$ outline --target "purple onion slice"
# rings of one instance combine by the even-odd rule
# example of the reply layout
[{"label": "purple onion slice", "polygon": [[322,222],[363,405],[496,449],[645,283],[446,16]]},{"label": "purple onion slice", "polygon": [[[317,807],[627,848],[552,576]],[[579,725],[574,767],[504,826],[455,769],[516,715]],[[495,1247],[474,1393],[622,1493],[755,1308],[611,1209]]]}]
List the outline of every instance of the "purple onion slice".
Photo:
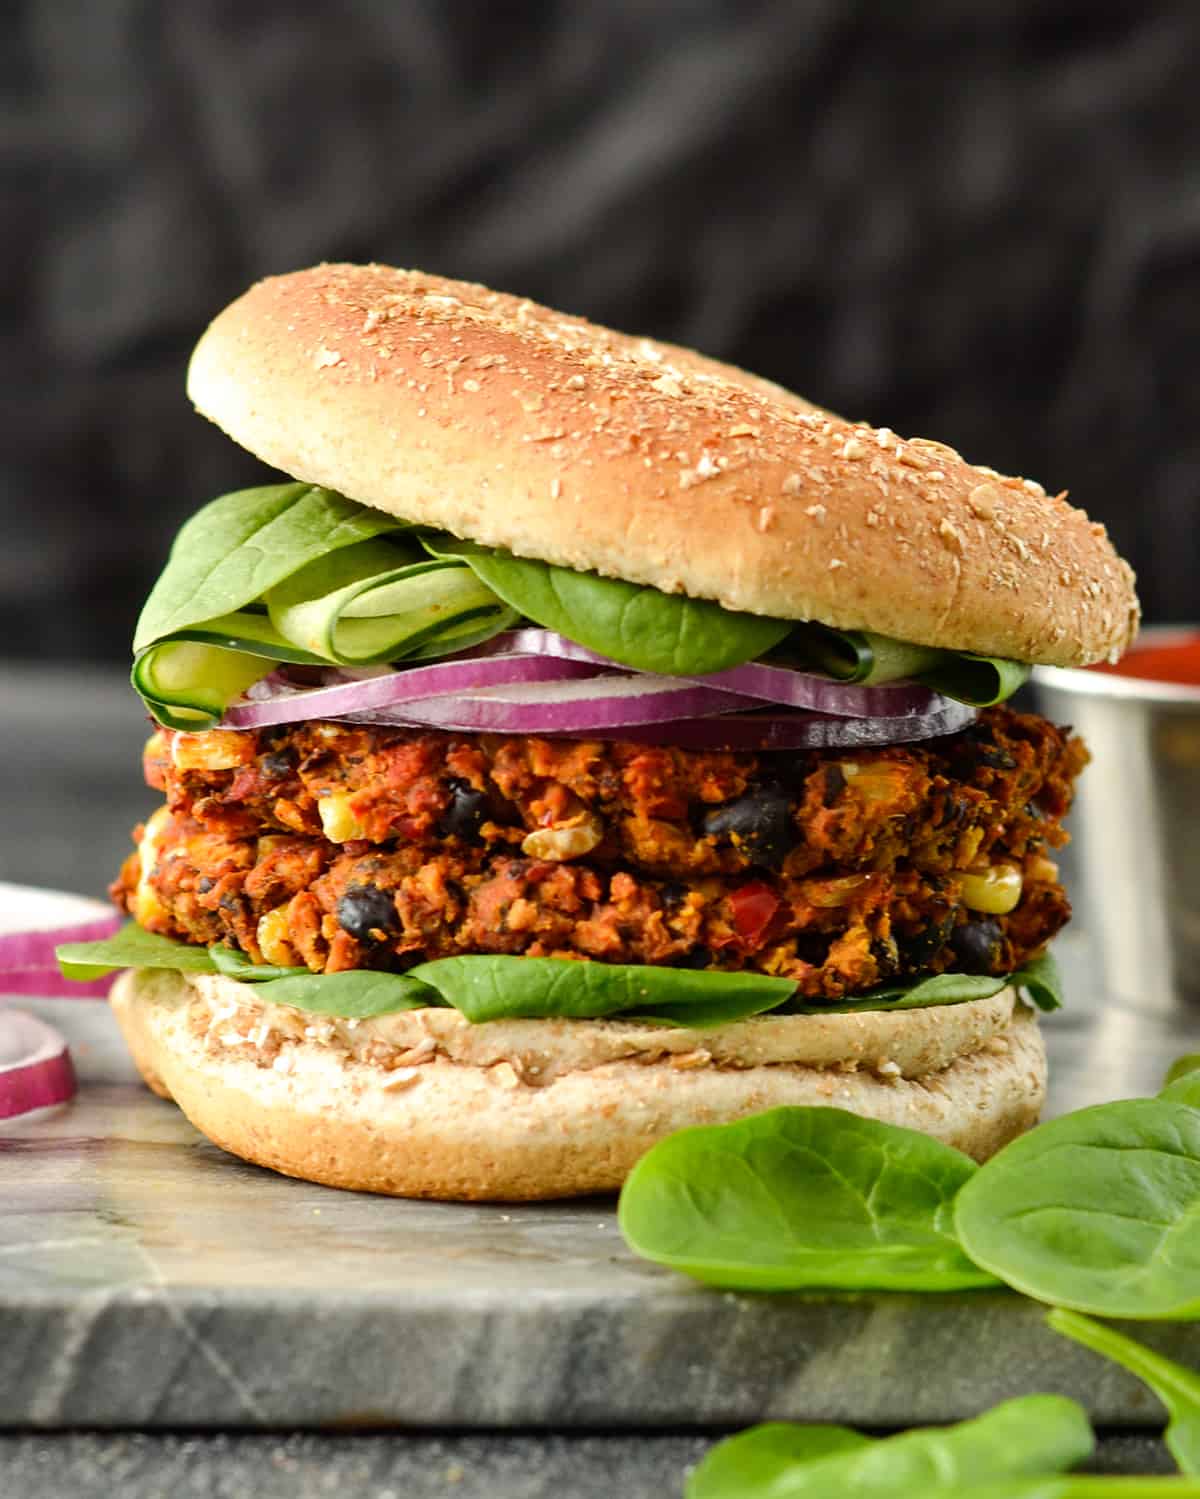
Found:
[{"label": "purple onion slice", "polygon": [[41,1108],[64,1102],[73,1097],[77,1086],[74,1070],[65,1040],[59,1032],[33,1016],[19,1010],[0,1010],[0,1119],[12,1119]]}]

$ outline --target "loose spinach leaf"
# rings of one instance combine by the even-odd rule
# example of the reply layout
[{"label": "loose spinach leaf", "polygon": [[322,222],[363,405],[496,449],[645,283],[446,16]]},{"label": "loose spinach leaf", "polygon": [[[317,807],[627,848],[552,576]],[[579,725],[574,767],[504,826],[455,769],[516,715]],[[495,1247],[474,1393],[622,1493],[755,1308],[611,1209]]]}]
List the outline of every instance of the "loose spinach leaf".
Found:
[{"label": "loose spinach leaf", "polygon": [[725,1024],[776,1008],[795,992],[795,982],[752,973],[729,973],[514,956],[466,955],[435,960],[413,968],[409,976],[430,986],[473,1023],[512,1018],[602,1018],[618,1014],[661,1020],[692,1028]]},{"label": "loose spinach leaf", "polygon": [[754,1499],[776,1493],[775,1484],[798,1466],[836,1454],[854,1451],[870,1444],[872,1439],[847,1427],[828,1425],[801,1425],[783,1422],[758,1424],[713,1446],[690,1476],[685,1491],[686,1499]]},{"label": "loose spinach leaf", "polygon": [[685,676],[717,672],[763,655],[791,632],[793,622],[726,610],[718,604],[529,559],[519,558],[439,533],[422,537],[433,556],[463,558],[483,582],[520,614],[618,662],[642,671]]},{"label": "loose spinach leaf", "polygon": [[1191,1054],[1178,1058],[1169,1069],[1158,1097],[1200,1108],[1200,1054]]},{"label": "loose spinach leaf", "polygon": [[128,922],[109,938],[97,941],[62,944],[55,950],[61,971],[66,978],[87,981],[123,968],[162,968],[198,972],[217,972],[208,949],[186,944],[146,931],[133,922]]},{"label": "loose spinach leaf", "polygon": [[[757,1428],[717,1447],[694,1471],[686,1489],[687,1499],[798,1499],[927,1499],[932,1494],[961,1496],[974,1493],[975,1486],[1063,1472],[1092,1454],[1094,1439],[1084,1411],[1075,1401],[1052,1395],[1032,1395],[1008,1401],[981,1416],[949,1427],[919,1429],[824,1454],[805,1456],[803,1441],[798,1442],[800,1461],[791,1460],[777,1426]],[[747,1468],[747,1480],[740,1489],[733,1486],[734,1470],[722,1449],[733,1447]],[[764,1430],[770,1435],[760,1439],[755,1432]]]},{"label": "loose spinach leaf", "polygon": [[1152,1389],[1166,1408],[1169,1419],[1165,1440],[1181,1471],[1190,1475],[1200,1475],[1200,1374],[1185,1368],[1113,1329],[1074,1312],[1056,1308],[1047,1315],[1046,1321],[1053,1329],[1117,1363],[1142,1380]]},{"label": "loose spinach leaf", "polygon": [[1066,1474],[1061,1476],[1029,1477],[1003,1479],[963,1488],[957,1485],[923,1490],[919,1497],[913,1490],[913,1499],[1200,1499],[1200,1484],[1185,1478],[1167,1477],[1111,1477]]},{"label": "loose spinach leaf", "polygon": [[253,488],[222,496],[200,509],[179,531],[166,566],[149,595],[134,633],[135,654],[164,636],[241,608],[312,560],[346,546],[389,532],[406,529],[409,523],[352,502],[331,491],[304,483]]},{"label": "loose spinach leaf", "polygon": [[1050,1120],[1002,1149],[963,1187],[954,1210],[958,1236],[967,1255],[1015,1288],[1034,1298],[1102,1316],[1155,1319],[1200,1316],[1200,1110],[1160,1099],[1135,1099],[1103,1104]]},{"label": "loose spinach leaf", "polygon": [[437,1006],[442,1003],[436,991],[408,974],[392,974],[361,970],[349,970],[330,974],[305,974],[274,979],[256,986],[256,997],[268,1002],[335,1017],[363,1019],[410,1010]]},{"label": "loose spinach leaf", "polygon": [[659,1142],[636,1165],[621,1194],[618,1217],[625,1238],[635,1253],[712,1285],[743,1290],[853,1289],[948,1290],[997,1284],[963,1254],[953,1233],[953,1197],[978,1169],[967,1156],[919,1132],[866,1119],[832,1107],[784,1107],[728,1124],[684,1129]]}]

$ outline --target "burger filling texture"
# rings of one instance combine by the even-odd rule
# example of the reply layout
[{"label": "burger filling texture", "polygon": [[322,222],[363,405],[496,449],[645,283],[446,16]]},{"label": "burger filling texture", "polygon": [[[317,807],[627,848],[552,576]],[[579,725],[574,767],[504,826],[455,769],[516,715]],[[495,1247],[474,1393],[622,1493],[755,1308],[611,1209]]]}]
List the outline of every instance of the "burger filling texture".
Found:
[{"label": "burger filling texture", "polygon": [[1051,851],[1066,840],[1061,823],[1087,755],[1082,743],[1039,717],[993,706],[961,732],[916,744],[856,749],[732,753],[610,740],[453,733],[310,720],[245,731],[155,732],[145,748],[146,779],[167,800],[142,829],[112,893],[143,929],[191,944],[234,948],[252,963],[333,974],[355,969],[402,973],[430,960],[476,953],[768,975],[794,982],[797,1001],[832,1004],[928,974],[1008,975],[1034,957],[1070,916]]}]

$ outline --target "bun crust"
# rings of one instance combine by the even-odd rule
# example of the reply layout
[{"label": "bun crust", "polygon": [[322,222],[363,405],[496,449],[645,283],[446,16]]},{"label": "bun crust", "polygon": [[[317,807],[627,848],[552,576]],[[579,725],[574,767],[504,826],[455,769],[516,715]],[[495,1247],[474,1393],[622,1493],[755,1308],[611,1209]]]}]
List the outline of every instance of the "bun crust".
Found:
[{"label": "bun crust", "polygon": [[1070,667],[1121,654],[1137,629],[1133,578],[1098,524],[1036,484],[970,465],[945,446],[838,419],[766,381],[670,345],[629,337],[479,286],[380,266],[325,265],[260,282],[218,316],[194,351],[188,389],[197,408],[258,457],[301,480],[326,486],[387,512],[523,555],[716,601],[731,609],[871,630],[919,643]]},{"label": "bun crust", "polygon": [[[783,1104],[832,1106],[918,1129],[983,1160],[1036,1121],[1045,1093],[1045,1056],[1036,1020],[1011,994],[937,1010],[831,1017],[763,1017],[713,1031],[681,1031],[624,1021],[500,1022],[474,1027],[449,1011],[418,1011],[352,1026],[262,1003],[250,987],[225,978],[148,970],[121,975],[112,991],[113,1006],[137,1065],[151,1088],[176,1101],[193,1124],[224,1150],[289,1175],[342,1188],[451,1200],[533,1200],[616,1190],[640,1155],[664,1135],[688,1125],[726,1121]],[[561,1066],[550,1065],[565,1034],[574,1037]],[[841,1029],[841,1066],[828,1066],[829,1052]]]}]

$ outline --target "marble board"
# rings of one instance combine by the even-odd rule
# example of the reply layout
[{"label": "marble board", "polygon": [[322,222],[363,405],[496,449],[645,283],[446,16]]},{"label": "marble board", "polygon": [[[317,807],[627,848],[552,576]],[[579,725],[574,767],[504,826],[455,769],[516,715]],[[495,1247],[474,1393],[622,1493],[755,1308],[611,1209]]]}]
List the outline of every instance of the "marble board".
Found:
[{"label": "marble board", "polygon": [[[1005,1397],[1040,1389],[1079,1397],[1101,1426],[1158,1426],[1162,1412],[1137,1381],[1044,1329],[1039,1307],[1014,1295],[768,1297],[714,1293],[635,1259],[622,1245],[610,1200],[519,1207],[428,1204],[342,1193],[286,1179],[236,1161],[201,1139],[175,1109],[138,1085],[105,1007],[92,1001],[20,1001],[68,1033],[83,1085],[74,1104],[0,1126],[0,1426],[31,1428],[537,1427],[626,1429],[735,1425],[768,1418],[844,1421],[882,1427],[960,1419]],[[1200,1017],[1167,1020],[1084,1004],[1049,1020],[1054,1111],[1155,1089],[1171,1056],[1200,1048]],[[1143,1325],[1136,1335],[1193,1366],[1200,1365],[1200,1325]]]}]

